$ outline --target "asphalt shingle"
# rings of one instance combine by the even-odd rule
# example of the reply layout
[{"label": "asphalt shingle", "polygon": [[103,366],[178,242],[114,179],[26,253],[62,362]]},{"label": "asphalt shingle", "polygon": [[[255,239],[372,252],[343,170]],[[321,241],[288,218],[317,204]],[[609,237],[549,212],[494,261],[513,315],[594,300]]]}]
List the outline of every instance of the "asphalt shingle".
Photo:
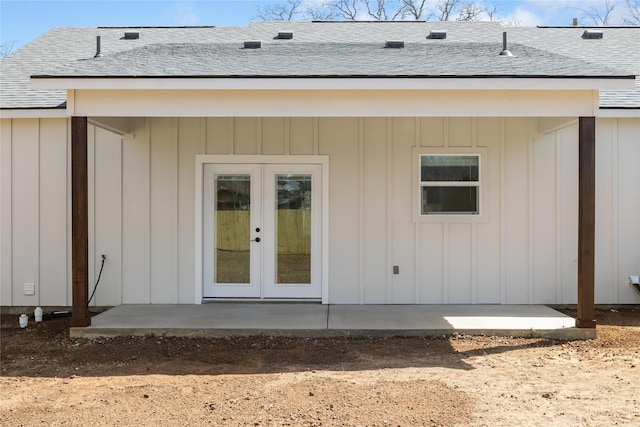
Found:
[{"label": "asphalt shingle", "polygon": [[[503,27],[497,23],[435,22],[348,22],[326,23],[294,22],[263,22],[244,27],[122,28],[56,28],[0,61],[0,108],[53,108],[64,106],[66,91],[35,91],[30,89],[29,78],[33,75],[64,76],[200,76],[285,76],[468,77],[605,77],[640,74],[640,28],[603,28],[603,40],[582,39],[583,28],[557,28]],[[635,90],[601,92],[601,106],[609,108],[640,108],[640,84],[637,78]],[[508,31],[508,47],[516,57],[500,58],[503,31]],[[385,40],[404,40],[405,49],[384,49]],[[244,40],[262,40],[262,49],[241,49]],[[447,39],[433,40],[427,37],[430,30],[446,30]],[[101,35],[103,58],[94,58],[97,35]],[[293,31],[294,37],[290,40],[276,39],[279,30]],[[140,39],[124,39],[124,32],[139,31]]]}]

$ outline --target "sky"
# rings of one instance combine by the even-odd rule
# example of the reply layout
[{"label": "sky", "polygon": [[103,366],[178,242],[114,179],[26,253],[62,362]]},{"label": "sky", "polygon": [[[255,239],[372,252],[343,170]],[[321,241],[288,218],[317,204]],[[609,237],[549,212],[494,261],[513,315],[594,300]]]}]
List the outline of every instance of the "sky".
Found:
[{"label": "sky", "polygon": [[[176,26],[210,25],[223,26],[245,26],[254,20],[258,7],[267,5],[270,0],[199,0],[193,1],[157,0],[128,1],[122,0],[92,0],[76,1],[42,0],[33,1],[21,0],[0,0],[0,42],[13,44],[13,48],[16,49],[55,27],[64,26]],[[523,26],[548,25],[570,25],[573,17],[581,18],[581,23],[588,23],[583,18],[587,9],[601,6],[606,0],[479,0],[499,4],[501,11],[500,15]]]}]

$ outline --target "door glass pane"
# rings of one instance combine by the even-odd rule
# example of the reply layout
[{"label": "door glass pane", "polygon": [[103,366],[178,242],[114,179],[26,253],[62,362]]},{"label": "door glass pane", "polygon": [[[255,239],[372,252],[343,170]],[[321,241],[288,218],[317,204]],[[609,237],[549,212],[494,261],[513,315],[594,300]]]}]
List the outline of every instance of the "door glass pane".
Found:
[{"label": "door glass pane", "polygon": [[215,238],[215,283],[250,283],[250,189],[251,179],[250,175],[234,175],[216,174],[215,179],[215,215],[214,220]]},{"label": "door glass pane", "polygon": [[277,192],[276,197],[277,214],[276,219],[276,283],[286,284],[299,283],[311,283],[311,194],[312,188],[311,175],[294,174],[296,175],[275,175]]}]

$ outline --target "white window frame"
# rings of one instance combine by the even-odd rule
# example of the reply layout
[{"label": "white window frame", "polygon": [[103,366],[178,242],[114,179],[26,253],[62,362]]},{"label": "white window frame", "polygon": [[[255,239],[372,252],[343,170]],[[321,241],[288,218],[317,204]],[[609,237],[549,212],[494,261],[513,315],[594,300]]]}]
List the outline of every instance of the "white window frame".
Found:
[{"label": "white window frame", "polygon": [[[412,174],[413,178],[412,187],[412,209],[414,222],[435,222],[439,223],[448,222],[467,223],[488,221],[488,196],[489,190],[487,187],[487,149],[482,147],[474,148],[414,148],[412,152]],[[465,212],[455,213],[422,214],[421,208],[422,190],[424,186],[477,186],[478,190],[478,213],[469,213]],[[421,160],[423,156],[478,156],[478,181],[443,182],[425,183],[421,181]]]}]

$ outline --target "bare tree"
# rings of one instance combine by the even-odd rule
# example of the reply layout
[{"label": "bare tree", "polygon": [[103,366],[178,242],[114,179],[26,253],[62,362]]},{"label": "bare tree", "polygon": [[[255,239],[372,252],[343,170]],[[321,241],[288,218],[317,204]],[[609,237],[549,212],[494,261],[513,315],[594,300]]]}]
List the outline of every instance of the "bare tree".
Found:
[{"label": "bare tree", "polygon": [[488,18],[489,21],[498,21],[502,19],[501,14],[500,16],[501,10],[501,9],[499,5],[495,3],[487,3],[485,2],[482,7],[484,12]]},{"label": "bare tree", "polygon": [[5,42],[0,43],[0,58],[3,58],[7,56],[13,52],[16,43],[15,39],[11,41]]},{"label": "bare tree", "polygon": [[481,17],[482,13],[486,10],[482,6],[476,3],[470,2],[466,2],[461,5],[459,10],[458,15],[457,21],[478,21]]},{"label": "bare tree", "polygon": [[306,19],[323,21],[327,21],[336,20],[337,18],[332,8],[328,4],[324,3],[317,3],[313,2],[306,6],[303,14]]},{"label": "bare tree", "polygon": [[438,21],[448,21],[454,16],[456,11],[460,5],[460,0],[440,0],[436,5],[437,13],[436,17]]},{"label": "bare tree", "polygon": [[404,5],[403,2],[384,0],[363,0],[366,7],[368,16],[374,20],[386,21],[387,20],[395,20],[403,16],[403,9]]},{"label": "bare tree", "polygon": [[426,12],[427,0],[402,0],[402,16],[403,18],[408,16],[415,20],[420,20],[425,12]]},{"label": "bare tree", "polygon": [[263,7],[259,6],[258,5],[256,14],[253,19],[261,20],[290,21],[295,19],[303,13],[301,6],[302,4],[302,0],[287,0],[283,3],[269,4]]},{"label": "bare tree", "polygon": [[626,13],[624,14],[623,21],[624,24],[634,26],[640,26],[640,0],[626,0],[625,5]]},{"label": "bare tree", "polygon": [[618,0],[605,0],[600,8],[592,5],[589,9],[582,9],[584,19],[591,21],[597,26],[607,26],[611,24],[611,14],[618,4]]},{"label": "bare tree", "polygon": [[360,13],[359,0],[330,0],[326,6],[334,10],[337,17],[344,20],[355,21],[359,19]]},{"label": "bare tree", "polygon": [[287,0],[283,3],[278,3],[258,8],[258,12],[254,18],[261,20],[286,20],[301,19],[324,20],[345,20],[349,21],[364,20],[376,20],[380,21],[406,19],[417,20],[446,21],[452,20],[465,21],[475,21],[488,18],[492,20],[500,20],[499,7],[494,3],[481,3],[475,0],[325,0],[320,2],[307,0]]}]

